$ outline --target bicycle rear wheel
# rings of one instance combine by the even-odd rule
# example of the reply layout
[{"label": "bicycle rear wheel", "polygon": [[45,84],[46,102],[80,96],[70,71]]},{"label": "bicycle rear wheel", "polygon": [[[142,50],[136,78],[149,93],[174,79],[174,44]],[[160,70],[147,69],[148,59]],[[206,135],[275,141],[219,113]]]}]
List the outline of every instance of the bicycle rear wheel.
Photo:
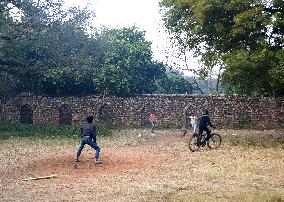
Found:
[{"label": "bicycle rear wheel", "polygon": [[195,135],[192,135],[188,143],[189,149],[193,152],[198,151],[200,147],[200,144],[198,144],[198,136],[194,134]]},{"label": "bicycle rear wheel", "polygon": [[211,149],[215,149],[219,147],[221,145],[222,141],[221,136],[218,134],[215,133],[211,134],[211,137],[207,143],[207,146]]}]

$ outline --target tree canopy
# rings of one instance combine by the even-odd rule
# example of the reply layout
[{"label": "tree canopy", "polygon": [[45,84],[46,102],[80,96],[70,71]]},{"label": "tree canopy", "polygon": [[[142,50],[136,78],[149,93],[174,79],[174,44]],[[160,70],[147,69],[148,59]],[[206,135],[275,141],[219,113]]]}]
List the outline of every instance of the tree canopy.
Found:
[{"label": "tree canopy", "polygon": [[111,29],[105,28],[100,35],[100,40],[104,42],[104,52],[99,74],[94,80],[97,88],[100,93],[124,96],[133,94],[152,93],[157,88],[156,81],[164,77],[166,69],[162,63],[156,62],[152,59],[151,43],[145,40],[144,33],[133,26],[128,28],[119,28]]},{"label": "tree canopy", "polygon": [[[68,72],[67,69],[76,69],[78,74],[72,83],[76,85],[81,82],[80,79],[84,77],[80,74],[90,67],[90,64],[96,64],[97,47],[96,42],[87,35],[84,30],[88,19],[92,16],[89,11],[72,8],[68,10],[62,10],[63,2],[58,0],[48,1],[33,1],[29,0],[19,1],[5,1],[1,3],[0,17],[1,22],[0,41],[1,50],[0,53],[0,73],[5,74],[14,79],[9,82],[19,84],[14,91],[30,90],[29,91],[54,94],[59,93],[65,93],[64,86],[60,85],[57,80],[63,81],[63,74]],[[83,69],[83,71],[78,71],[78,69]]]},{"label": "tree canopy", "polygon": [[165,26],[178,42],[182,48],[192,50],[197,56],[201,56],[203,62],[207,65],[212,64],[223,68],[222,83],[227,92],[249,95],[283,95],[284,85],[284,55],[284,4],[283,0],[163,0],[160,5],[163,9]]},{"label": "tree canopy", "polygon": [[[98,94],[124,96],[129,96],[137,94],[156,92],[161,82],[167,78],[167,68],[163,63],[155,61],[151,50],[151,43],[145,39],[144,32],[135,27],[121,28],[105,28],[101,30],[91,27],[90,21],[94,18],[95,14],[87,9],[71,8],[65,9],[62,0],[5,0],[0,2],[0,76],[5,79],[0,80],[0,95],[13,95],[26,90],[35,94],[58,95],[75,95]],[[174,85],[185,85],[182,81]],[[177,93],[171,89],[171,93]],[[163,84],[172,85],[168,82]]]}]

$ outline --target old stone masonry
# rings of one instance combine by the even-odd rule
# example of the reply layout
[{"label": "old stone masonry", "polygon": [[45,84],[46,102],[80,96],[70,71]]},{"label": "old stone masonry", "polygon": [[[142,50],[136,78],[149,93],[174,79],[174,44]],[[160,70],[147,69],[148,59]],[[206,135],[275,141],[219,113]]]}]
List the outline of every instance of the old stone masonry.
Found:
[{"label": "old stone masonry", "polygon": [[208,109],[212,122],[219,127],[230,128],[241,128],[245,127],[252,128],[284,128],[284,101],[283,97],[243,97],[233,96],[229,97],[216,95],[212,96],[196,95],[144,95],[124,98],[116,97],[93,96],[77,97],[61,97],[29,96],[25,95],[11,98],[0,98],[0,122],[18,122],[30,124],[44,124],[48,123],[73,124],[82,123],[87,115],[94,115],[97,123],[107,124],[116,127],[132,127],[137,128],[146,126],[148,123],[148,117],[151,112],[157,113],[159,127],[188,127],[190,124],[190,117],[193,113],[199,117],[203,109]]}]

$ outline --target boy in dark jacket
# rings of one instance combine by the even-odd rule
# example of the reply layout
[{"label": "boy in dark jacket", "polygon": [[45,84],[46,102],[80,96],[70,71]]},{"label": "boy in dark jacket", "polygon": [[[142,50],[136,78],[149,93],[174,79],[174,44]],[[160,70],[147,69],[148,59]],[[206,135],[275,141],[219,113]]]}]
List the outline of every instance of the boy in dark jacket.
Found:
[{"label": "boy in dark jacket", "polygon": [[86,120],[87,120],[87,123],[83,126],[81,127],[80,132],[80,144],[77,154],[76,162],[79,162],[79,158],[82,151],[86,143],[87,144],[89,145],[96,150],[95,159],[95,164],[99,164],[103,163],[99,160],[100,149],[96,142],[96,126],[92,123],[93,121],[93,116],[88,116]]},{"label": "boy in dark jacket", "polygon": [[208,115],[208,113],[209,115],[208,110],[205,110],[202,116],[201,117],[199,124],[199,134],[202,134],[204,130],[206,131],[207,135],[207,137],[206,137],[205,141],[209,141],[209,140],[211,136],[210,130],[207,127],[208,124],[209,126],[214,128],[214,127],[210,121],[210,119]]}]

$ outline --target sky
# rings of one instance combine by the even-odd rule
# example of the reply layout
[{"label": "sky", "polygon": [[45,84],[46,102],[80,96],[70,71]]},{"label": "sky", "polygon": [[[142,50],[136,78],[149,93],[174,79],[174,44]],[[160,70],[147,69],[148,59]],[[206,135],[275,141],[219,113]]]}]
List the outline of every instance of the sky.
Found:
[{"label": "sky", "polygon": [[[97,27],[103,26],[112,27],[127,27],[135,25],[137,27],[141,30],[146,30],[145,36],[146,40],[152,42],[152,46],[153,56],[155,60],[167,62],[169,64],[178,69],[179,68],[184,69],[185,63],[170,55],[176,54],[179,50],[171,48],[171,42],[163,26],[162,17],[159,6],[159,0],[91,0],[65,0],[66,4],[72,6],[78,6],[83,7],[87,6],[88,9],[95,11],[96,17],[94,20],[94,25]],[[190,68],[197,69],[198,67],[197,59],[191,58],[193,57],[188,57],[188,61],[187,63]],[[184,71],[184,75],[191,75],[190,71]]]}]

